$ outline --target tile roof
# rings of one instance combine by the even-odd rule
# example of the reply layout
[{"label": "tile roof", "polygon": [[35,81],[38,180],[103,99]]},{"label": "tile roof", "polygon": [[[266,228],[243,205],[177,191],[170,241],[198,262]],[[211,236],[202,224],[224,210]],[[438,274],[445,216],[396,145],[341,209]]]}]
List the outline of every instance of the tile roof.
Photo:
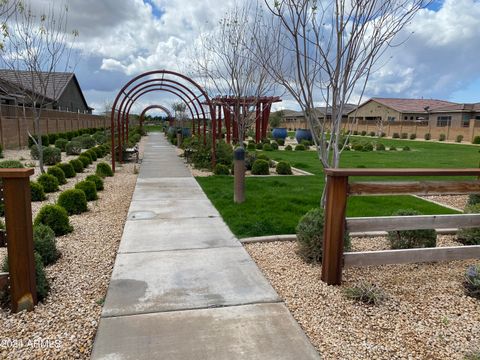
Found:
[{"label": "tile roof", "polygon": [[391,108],[399,112],[406,113],[424,113],[427,106],[430,112],[431,111],[437,108],[454,105],[459,105],[452,102],[442,100],[430,99],[413,99],[391,98],[373,98],[367,101],[375,101],[381,104]]},{"label": "tile roof", "polygon": [[480,103],[460,103],[458,104],[443,106],[433,109],[437,112],[480,112]]}]

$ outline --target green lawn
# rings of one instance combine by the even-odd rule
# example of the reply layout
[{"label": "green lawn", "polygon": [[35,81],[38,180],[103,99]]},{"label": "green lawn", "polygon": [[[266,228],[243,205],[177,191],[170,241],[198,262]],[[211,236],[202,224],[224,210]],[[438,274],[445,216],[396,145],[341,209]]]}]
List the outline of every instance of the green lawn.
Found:
[{"label": "green lawn", "polygon": [[146,132],[161,132],[163,131],[163,127],[160,125],[145,125],[144,128]]},{"label": "green lawn", "polygon": [[[299,218],[310,209],[319,205],[320,198],[324,185],[323,171],[315,151],[301,152],[272,151],[267,153],[272,159],[289,161],[293,166],[313,173],[316,176],[289,176],[246,178],[246,203],[238,205],[233,203],[233,178],[217,176],[196,178],[197,180],[229,226],[238,237],[244,237],[294,233]],[[480,146],[464,145],[402,140],[385,140],[380,141],[387,146],[401,147],[408,145],[412,150],[408,152],[343,152],[341,167],[354,167],[362,166],[376,168],[407,168],[434,167],[447,168],[478,167]],[[442,214],[455,213],[453,211],[422,200],[412,196],[367,196],[363,197],[350,197],[346,215],[353,217],[391,215],[395,210],[410,208],[415,209],[424,214]],[[362,177],[354,180],[385,180],[390,178],[374,178]],[[358,137],[367,140],[374,140],[367,137]],[[420,179],[411,177],[402,180]]]}]

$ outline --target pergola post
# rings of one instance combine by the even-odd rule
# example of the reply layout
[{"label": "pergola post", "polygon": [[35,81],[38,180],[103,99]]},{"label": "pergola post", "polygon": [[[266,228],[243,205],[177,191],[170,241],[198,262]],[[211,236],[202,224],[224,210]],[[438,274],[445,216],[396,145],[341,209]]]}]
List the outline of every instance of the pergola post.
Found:
[{"label": "pergola post", "polygon": [[224,113],[225,121],[226,135],[227,143],[231,144],[231,114],[230,109],[226,106],[224,106]]},{"label": "pergola post", "polygon": [[255,142],[258,143],[260,142],[261,138],[260,128],[261,110],[261,103],[257,103],[256,106],[256,111],[255,130]]}]

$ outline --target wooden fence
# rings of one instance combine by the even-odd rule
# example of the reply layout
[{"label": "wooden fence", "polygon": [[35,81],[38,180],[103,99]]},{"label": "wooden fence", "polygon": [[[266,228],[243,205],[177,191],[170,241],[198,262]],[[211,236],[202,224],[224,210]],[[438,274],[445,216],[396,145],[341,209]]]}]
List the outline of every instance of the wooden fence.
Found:
[{"label": "wooden fence", "polygon": [[37,301],[35,270],[35,263],[33,245],[33,235],[31,201],[31,197],[29,177],[34,173],[34,169],[0,169],[0,178],[2,179],[3,193],[3,197],[5,212],[6,234],[6,241],[9,264],[9,273],[0,273],[0,289],[4,289],[8,285],[11,295],[11,308],[13,312],[25,310],[32,310]]},{"label": "wooden fence", "polygon": [[480,169],[324,169],[327,176],[326,205],[322,265],[322,280],[331,285],[341,285],[343,267],[409,263],[480,258],[480,246],[465,246],[396,250],[357,252],[344,252],[343,244],[345,232],[385,231],[419,229],[442,229],[456,227],[467,228],[480,227],[480,214],[385,217],[345,218],[348,195],[383,195],[406,194],[427,195],[480,193],[480,180],[464,181],[421,181],[399,182],[349,182],[349,176],[440,176],[480,176]]}]

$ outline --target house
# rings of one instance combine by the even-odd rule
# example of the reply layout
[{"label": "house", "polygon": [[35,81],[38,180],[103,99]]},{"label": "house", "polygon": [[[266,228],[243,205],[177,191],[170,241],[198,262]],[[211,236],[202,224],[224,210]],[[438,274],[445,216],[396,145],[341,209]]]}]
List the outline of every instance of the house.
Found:
[{"label": "house", "polygon": [[93,108],[89,107],[83,94],[77,79],[74,73],[58,72],[50,73],[47,81],[47,73],[32,74],[30,71],[16,71],[4,69],[0,71],[0,100],[2,105],[24,105],[29,107],[33,106],[30,99],[34,97],[40,98],[44,97],[43,108],[71,112],[88,114],[92,113]]},{"label": "house", "polygon": [[[303,112],[299,111],[287,110],[283,110],[283,115],[280,127],[284,127],[290,130],[295,130],[299,128],[303,129],[307,129],[308,125]],[[315,107],[314,112],[320,121],[325,118],[325,112],[327,120],[331,118],[331,107],[327,107],[327,109],[324,107]],[[352,104],[345,104],[342,114],[342,119],[347,120],[348,118],[348,114],[357,106]]]}]

